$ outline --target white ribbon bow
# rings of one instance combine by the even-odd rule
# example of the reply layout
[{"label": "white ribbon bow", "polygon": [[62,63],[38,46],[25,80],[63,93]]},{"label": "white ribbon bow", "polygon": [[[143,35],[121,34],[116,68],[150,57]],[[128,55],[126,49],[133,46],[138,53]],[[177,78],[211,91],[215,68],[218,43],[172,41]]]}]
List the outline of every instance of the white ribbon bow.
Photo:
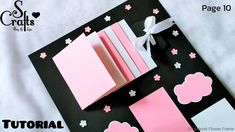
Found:
[{"label": "white ribbon bow", "polygon": [[145,22],[144,26],[145,24],[145,29],[143,31],[147,32],[146,33],[144,36],[140,37],[138,37],[136,42],[135,45],[137,49],[142,51],[145,48],[142,48],[146,41],[147,41],[146,47],[147,45],[147,50],[144,51],[150,56],[151,56],[150,41],[152,45],[156,45],[156,42],[153,37],[152,34],[156,34],[169,28],[174,25],[174,23],[172,19],[170,18],[164,20],[156,24],[156,20],[155,16],[150,16],[146,18]]}]

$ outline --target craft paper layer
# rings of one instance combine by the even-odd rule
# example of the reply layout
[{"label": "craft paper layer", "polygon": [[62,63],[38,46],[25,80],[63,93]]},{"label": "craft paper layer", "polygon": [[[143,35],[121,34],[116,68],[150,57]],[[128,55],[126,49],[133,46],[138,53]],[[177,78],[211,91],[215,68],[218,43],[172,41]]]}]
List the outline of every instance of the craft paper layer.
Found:
[{"label": "craft paper layer", "polygon": [[[139,50],[137,50],[140,55],[144,61],[146,65],[147,65],[150,70],[152,70],[152,69],[157,67],[156,63],[155,63],[151,57],[151,56],[148,55],[146,51],[145,53],[146,49],[143,47],[137,47],[141,49]],[[119,23],[123,30],[125,32],[132,44],[133,45],[135,45],[135,43],[137,39],[136,35],[134,33],[125,20],[124,19],[119,22]]]},{"label": "craft paper layer", "polygon": [[84,109],[102,97],[115,86],[116,86],[116,84],[100,59],[84,34],[82,34],[69,45],[68,46],[53,57],[53,62],[54,61],[61,74],[69,87],[81,108]]},{"label": "craft paper layer", "polygon": [[174,131],[181,132],[193,132],[190,125],[189,125],[187,121],[174,103],[163,87],[162,87],[139,101],[130,106],[129,107],[132,112],[139,123],[144,130],[146,132],[176,132]]},{"label": "craft paper layer", "polygon": [[137,67],[127,52],[119,40],[115,34],[112,30],[111,27],[108,27],[104,29],[104,30],[106,34],[112,42],[115,47],[122,57],[123,59],[124,60],[131,71],[136,78],[140,76],[141,74]]},{"label": "craft paper layer", "polygon": [[143,60],[139,54],[136,50],[132,43],[130,41],[121,27],[118,23],[116,23],[112,25],[111,26],[114,32],[117,36],[119,40],[120,40],[122,44],[125,48],[128,53],[131,57],[142,74],[143,74],[149,71],[149,68],[148,67]]},{"label": "craft paper layer", "polygon": [[115,47],[104,31],[102,31],[98,32],[98,34],[99,36],[106,48],[109,52],[115,62],[122,73],[127,81],[131,81],[135,79],[135,78],[131,71],[119,53],[116,49]]},{"label": "craft paper layer", "polygon": [[122,74],[113,60],[111,56],[100,39],[97,33],[95,32],[86,37],[88,38],[90,43],[98,56],[103,63],[107,70],[109,72],[116,84],[116,86],[112,88],[110,92],[106,93],[108,94],[118,89],[127,82],[123,75]]}]

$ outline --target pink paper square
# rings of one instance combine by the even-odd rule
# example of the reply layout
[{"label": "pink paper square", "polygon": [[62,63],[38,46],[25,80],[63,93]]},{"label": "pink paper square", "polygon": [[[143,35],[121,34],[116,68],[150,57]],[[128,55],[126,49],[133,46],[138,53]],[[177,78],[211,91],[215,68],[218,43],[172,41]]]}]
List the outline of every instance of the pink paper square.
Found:
[{"label": "pink paper square", "polygon": [[193,132],[192,128],[174,103],[163,87],[162,87],[139,101],[130,106],[129,107],[135,117],[138,121],[145,132]]},{"label": "pink paper square", "polygon": [[82,34],[69,45],[55,56],[54,55],[53,59],[56,65],[63,77],[76,99],[82,109],[84,109],[96,101],[101,98],[116,85],[114,81],[98,56],[94,50],[84,34]]}]

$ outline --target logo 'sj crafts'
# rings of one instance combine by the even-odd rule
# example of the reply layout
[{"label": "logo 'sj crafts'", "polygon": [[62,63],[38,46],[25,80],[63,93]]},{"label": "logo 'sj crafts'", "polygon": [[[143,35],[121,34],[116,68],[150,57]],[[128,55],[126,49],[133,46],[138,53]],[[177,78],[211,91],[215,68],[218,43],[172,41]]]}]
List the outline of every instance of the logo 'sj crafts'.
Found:
[{"label": "logo 'sj crafts'", "polygon": [[0,19],[1,23],[5,26],[12,27],[13,30],[16,31],[20,32],[21,31],[25,32],[26,31],[32,31],[33,27],[35,24],[35,20],[40,16],[40,12],[35,12],[29,13],[25,10],[22,9],[23,3],[23,1],[21,0],[17,0],[14,2],[15,10],[11,11],[7,10],[1,13]]}]

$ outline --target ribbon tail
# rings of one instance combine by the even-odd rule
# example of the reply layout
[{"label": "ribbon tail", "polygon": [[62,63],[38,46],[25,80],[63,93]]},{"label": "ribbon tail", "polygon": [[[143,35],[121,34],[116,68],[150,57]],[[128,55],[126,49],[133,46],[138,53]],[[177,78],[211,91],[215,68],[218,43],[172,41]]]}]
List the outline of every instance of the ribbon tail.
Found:
[{"label": "ribbon tail", "polygon": [[153,36],[151,34],[149,40],[153,46],[156,45],[156,42]]},{"label": "ribbon tail", "polygon": [[147,41],[148,37],[148,35],[147,34],[143,36],[138,38],[137,39],[135,43],[135,47],[139,50],[142,51],[144,51],[147,52],[143,49],[145,48],[142,48],[146,41]]},{"label": "ribbon tail", "polygon": [[147,52],[146,52],[149,57],[151,57],[151,52],[150,41],[150,37],[148,37],[147,44],[146,43]]}]

